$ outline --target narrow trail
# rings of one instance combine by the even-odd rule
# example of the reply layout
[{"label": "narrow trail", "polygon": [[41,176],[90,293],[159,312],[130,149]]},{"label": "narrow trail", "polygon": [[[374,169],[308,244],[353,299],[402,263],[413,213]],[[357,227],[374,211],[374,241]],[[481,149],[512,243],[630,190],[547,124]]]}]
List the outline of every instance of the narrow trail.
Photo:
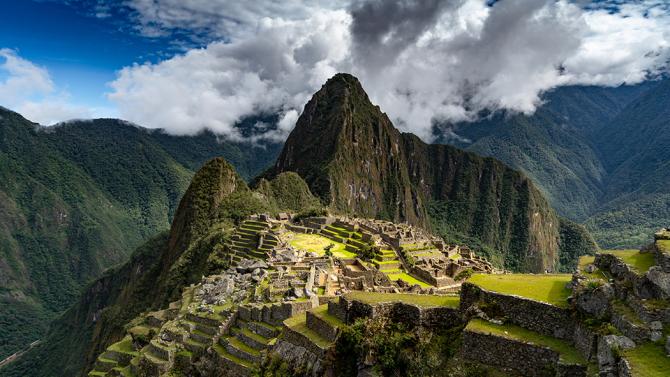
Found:
[{"label": "narrow trail", "polygon": [[15,353],[9,356],[0,362],[0,368],[1,368],[10,363],[14,361],[24,354],[24,353],[28,351],[39,344],[41,340],[37,340],[33,342],[27,347],[22,350]]}]

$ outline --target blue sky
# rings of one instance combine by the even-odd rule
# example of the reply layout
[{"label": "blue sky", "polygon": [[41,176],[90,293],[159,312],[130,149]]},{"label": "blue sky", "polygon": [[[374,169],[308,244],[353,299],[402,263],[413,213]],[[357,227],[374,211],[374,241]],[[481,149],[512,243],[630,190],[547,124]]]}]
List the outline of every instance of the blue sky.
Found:
[{"label": "blue sky", "polygon": [[232,139],[243,138],[234,125],[241,119],[260,112],[279,114],[279,127],[266,137],[280,139],[286,137],[307,99],[334,73],[344,71],[358,75],[372,99],[386,111],[397,126],[429,140],[433,121],[473,119],[482,109],[504,109],[531,114],[541,103],[542,93],[563,85],[618,86],[656,78],[666,72],[670,55],[670,7],[665,0],[610,1],[562,0],[462,0],[444,1],[372,0],[244,0],[0,0],[0,104],[43,124],[88,117],[119,117],[149,128],[164,128],[176,134],[194,134],[206,128]]},{"label": "blue sky", "polygon": [[[176,51],[167,38],[147,38],[132,30],[128,20],[121,13],[113,17],[96,17],[89,7],[77,2],[70,4],[58,1],[4,0],[2,6],[3,10],[0,14],[0,48],[8,48],[14,50],[17,54],[39,66],[46,67],[56,87],[67,92],[79,104],[92,107],[114,108],[112,104],[106,99],[107,83],[114,80],[116,71],[125,66],[169,57]],[[0,72],[0,77],[6,77],[6,72]]]}]

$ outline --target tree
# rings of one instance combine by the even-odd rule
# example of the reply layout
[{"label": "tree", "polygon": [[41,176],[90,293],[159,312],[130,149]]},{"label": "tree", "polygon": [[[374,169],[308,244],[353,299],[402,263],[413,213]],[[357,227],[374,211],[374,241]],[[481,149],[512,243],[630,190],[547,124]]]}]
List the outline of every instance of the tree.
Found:
[{"label": "tree", "polygon": [[335,245],[334,243],[331,243],[325,247],[324,248],[325,256],[330,257],[334,256],[333,255],[332,249],[333,249]]}]

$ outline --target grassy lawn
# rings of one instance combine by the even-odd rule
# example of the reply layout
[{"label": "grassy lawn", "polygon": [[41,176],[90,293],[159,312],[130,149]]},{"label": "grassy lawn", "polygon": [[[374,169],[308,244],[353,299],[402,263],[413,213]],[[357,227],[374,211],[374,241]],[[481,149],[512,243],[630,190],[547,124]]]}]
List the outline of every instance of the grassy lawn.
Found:
[{"label": "grassy lawn", "polygon": [[328,348],[332,343],[327,340],[314,331],[308,328],[306,322],[306,317],[304,313],[300,314],[285,320],[284,324],[293,330],[305,336],[310,339],[313,343],[322,348]]},{"label": "grassy lawn", "polygon": [[624,351],[624,356],[629,362],[634,376],[657,377],[668,376],[668,371],[670,371],[670,358],[667,357],[662,346],[651,343],[646,343],[633,349]]},{"label": "grassy lawn", "polygon": [[431,285],[420,280],[404,272],[399,272],[401,273],[397,273],[387,274],[387,275],[390,279],[394,281],[400,279],[401,279],[409,284],[413,286],[413,285],[417,284],[423,288],[427,288],[431,287]]},{"label": "grassy lawn", "polygon": [[336,245],[332,248],[333,256],[337,258],[355,258],[357,255],[345,249],[345,245],[341,243],[333,241],[320,235],[310,234],[294,233],[292,239],[288,242],[291,246],[297,249],[315,253],[322,257],[325,253],[324,248],[331,244]]},{"label": "grassy lawn", "polygon": [[383,293],[371,292],[353,291],[345,295],[348,299],[360,301],[366,303],[372,304],[390,302],[401,302],[409,304],[413,304],[422,307],[433,307],[442,306],[454,308],[457,308],[459,304],[459,296],[442,296],[430,295]]},{"label": "grassy lawn", "polygon": [[328,313],[328,305],[326,304],[313,309],[312,312],[318,317],[322,319],[331,325],[335,327],[339,327],[345,324],[334,316]]},{"label": "grassy lawn", "polygon": [[632,267],[636,271],[641,274],[645,273],[655,264],[654,257],[653,253],[640,253],[639,250],[631,249],[626,250],[602,250],[601,253],[611,254],[616,256]]},{"label": "grassy lawn", "polygon": [[567,342],[559,339],[543,335],[523,328],[518,326],[508,324],[498,325],[479,319],[473,319],[468,324],[465,330],[471,331],[484,334],[490,334],[506,338],[535,344],[549,348],[559,353],[561,360],[567,363],[574,364],[578,364],[587,365],[586,361],[578,351]]},{"label": "grassy lawn", "polygon": [[658,240],[657,239],[656,244],[661,251],[663,252],[670,253],[670,240]]},{"label": "grassy lawn", "polygon": [[581,271],[581,274],[585,276],[590,279],[606,279],[608,278],[601,269],[596,269],[593,273],[586,272],[586,267],[594,262],[596,256],[587,255],[579,257],[578,263],[579,271]]},{"label": "grassy lawn", "polygon": [[571,280],[571,275],[567,274],[475,274],[467,281],[484,289],[498,293],[515,295],[528,298],[561,307],[567,307],[567,297],[571,294],[570,290],[566,288],[566,284]]},{"label": "grassy lawn", "polygon": [[113,351],[135,355],[139,353],[133,349],[132,344],[132,339],[130,336],[126,336],[122,341],[110,345],[108,349]]}]

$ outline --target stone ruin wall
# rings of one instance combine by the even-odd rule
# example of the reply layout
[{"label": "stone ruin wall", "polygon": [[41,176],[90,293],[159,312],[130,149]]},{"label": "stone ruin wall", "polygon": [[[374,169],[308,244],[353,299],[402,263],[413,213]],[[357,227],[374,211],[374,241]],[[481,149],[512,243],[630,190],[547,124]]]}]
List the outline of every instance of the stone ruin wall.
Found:
[{"label": "stone ruin wall", "polygon": [[466,282],[461,285],[461,298],[460,305],[461,311],[465,313],[470,307],[485,304],[492,306],[497,306],[509,322],[524,328],[546,335],[561,339],[572,341],[576,322],[572,315],[571,311],[530,299],[494,293],[483,289],[471,283]]}]

